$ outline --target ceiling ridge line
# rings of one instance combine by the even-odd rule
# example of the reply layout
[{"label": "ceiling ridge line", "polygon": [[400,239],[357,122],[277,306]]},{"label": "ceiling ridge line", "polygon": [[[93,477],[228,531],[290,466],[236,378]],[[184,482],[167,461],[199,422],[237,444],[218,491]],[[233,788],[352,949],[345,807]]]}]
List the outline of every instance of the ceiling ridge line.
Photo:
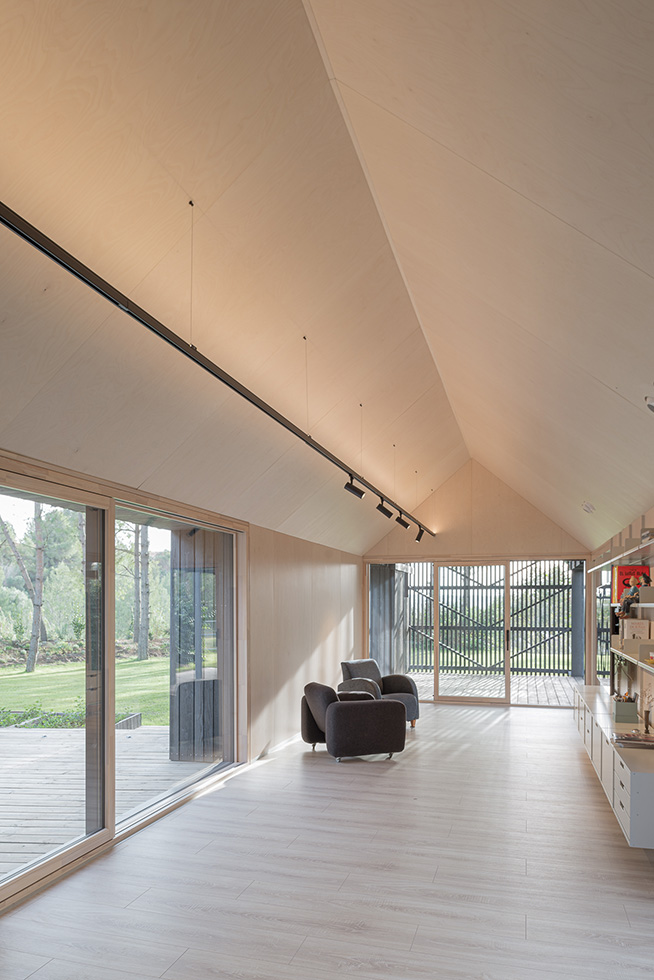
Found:
[{"label": "ceiling ridge line", "polygon": [[339,81],[335,78],[330,80],[336,99],[369,190],[371,197],[376,209],[390,249],[417,322],[433,361],[435,369],[448,401],[462,443],[470,459],[472,457],[459,420],[433,351],[429,343],[413,293],[410,287],[397,251],[393,237],[386,219],[355,130],[341,94]]},{"label": "ceiling ridge line", "polygon": [[316,15],[311,4],[311,0],[301,0],[309,26],[312,33],[325,68],[329,81],[335,81],[335,72],[328,53]]},{"label": "ceiling ridge line", "polygon": [[333,81],[336,86],[345,88],[422,136],[457,159],[465,163],[537,209],[573,231],[634,270],[644,275],[649,279],[654,280],[654,274],[626,258],[618,252],[599,241],[582,229],[573,224],[498,177],[424,131],[419,127],[410,123],[404,118],[336,77]]},{"label": "ceiling ridge line", "polygon": [[435,536],[435,532],[324,446],[316,441],[306,432],[203,354],[147,311],[131,301],[128,297],[0,200],[0,223],[38,251],[57,264],[88,287],[199,366],[297,438],[319,455],[370,491],[373,495],[378,496],[417,526],[427,531],[431,536]]}]

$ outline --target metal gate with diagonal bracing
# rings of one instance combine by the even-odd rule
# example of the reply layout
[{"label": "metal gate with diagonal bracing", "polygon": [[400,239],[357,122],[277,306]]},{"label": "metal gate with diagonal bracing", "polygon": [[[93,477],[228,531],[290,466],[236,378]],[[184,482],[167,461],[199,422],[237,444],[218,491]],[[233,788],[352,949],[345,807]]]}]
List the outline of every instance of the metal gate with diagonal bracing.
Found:
[{"label": "metal gate with diagonal bracing", "polygon": [[573,577],[576,569],[583,571],[583,563],[576,561],[513,561],[510,567],[511,636],[510,665],[512,674],[573,675],[572,639],[573,635]]},{"label": "metal gate with diagonal bracing", "polygon": [[504,674],[504,565],[490,565],[466,566],[441,566],[439,573],[439,674]]},{"label": "metal gate with diagonal bracing", "polygon": [[407,565],[408,571],[407,603],[408,651],[408,672],[434,672],[434,590],[433,563],[412,563]]},{"label": "metal gate with diagonal bracing", "polygon": [[[510,563],[510,668],[512,673],[530,675],[571,675],[579,672],[573,661],[573,593],[583,581],[583,563],[571,560],[559,561],[514,561]],[[475,673],[482,667],[484,672],[503,673],[504,613],[502,576],[497,573],[497,566],[474,567],[450,566],[439,568],[440,636],[440,671],[448,673]],[[407,671],[416,673],[433,671],[434,619],[434,590],[432,563],[407,564]],[[583,630],[583,612],[577,617],[577,629]],[[572,586],[576,574],[577,584]]]}]

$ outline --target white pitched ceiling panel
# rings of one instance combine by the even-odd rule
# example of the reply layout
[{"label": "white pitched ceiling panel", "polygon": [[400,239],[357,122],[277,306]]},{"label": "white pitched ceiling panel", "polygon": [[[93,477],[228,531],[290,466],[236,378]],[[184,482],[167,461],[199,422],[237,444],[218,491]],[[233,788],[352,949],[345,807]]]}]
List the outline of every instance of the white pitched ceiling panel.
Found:
[{"label": "white pitched ceiling panel", "polygon": [[[19,412],[3,418],[0,428],[0,445],[33,457],[138,488],[153,469],[170,456],[172,449],[191,435],[195,427],[225,399],[229,390],[123,313],[104,301],[105,312],[109,314],[90,336],[69,340],[68,355],[43,385],[32,387],[31,370],[34,354],[32,338],[26,335],[5,373],[15,372],[31,396]],[[69,275],[66,294],[75,298],[79,314],[82,292],[92,311],[97,296]],[[49,261],[33,250],[31,260],[45,266]],[[42,327],[51,323],[48,308],[43,311]]]},{"label": "white pitched ceiling panel", "polygon": [[112,308],[96,294],[92,294],[86,289],[71,290],[71,276],[60,267],[36,255],[32,247],[4,228],[0,228],[0,426],[4,426],[21,412],[40,389],[49,382],[76,349],[88,339],[111,314]]},{"label": "white pitched ceiling panel", "polygon": [[[0,444],[30,456],[256,523],[361,554],[381,536],[379,515],[342,490],[346,477],[268,417],[121,312],[104,303],[109,315],[90,335],[70,344],[61,364],[18,411],[0,425]],[[23,345],[13,344],[11,368],[27,389],[32,364],[31,337],[26,332]],[[56,299],[63,318],[64,296],[80,302],[80,292],[92,311],[97,296],[70,276]],[[48,260],[32,250],[28,261],[48,270]],[[51,319],[47,306],[40,311],[45,322]],[[319,506],[320,515],[311,512]]]},{"label": "white pitched ceiling panel", "polygon": [[299,3],[224,2],[169,0],[146,6],[125,2],[75,3],[64,0],[34,3],[28,10],[20,0],[9,0],[2,6],[2,151],[0,163],[4,200],[124,291],[130,291],[177,240],[188,234],[188,199],[194,195],[206,210],[274,140],[284,140],[295,127],[295,142],[312,99],[303,97],[306,87],[322,83],[324,74]]},{"label": "white pitched ceiling panel", "polygon": [[[654,307],[654,280],[464,162],[392,116],[349,92],[344,97],[380,198],[386,201],[386,216],[429,341],[471,454],[574,535],[590,534],[593,547],[606,537],[607,528],[621,527],[636,513],[646,509],[653,495],[654,471],[643,458],[643,442],[653,435],[643,400],[654,379],[650,310]],[[604,509],[592,530],[578,511],[583,500],[602,498]],[[609,445],[636,476],[627,495],[622,470],[604,465]],[[622,432],[624,424],[640,437],[635,440]],[[553,482],[550,499],[542,491]],[[525,469],[524,461],[532,456],[534,464]]]},{"label": "white pitched ceiling panel", "polygon": [[[652,423],[642,401],[654,382],[652,244],[651,110],[654,106],[654,75],[637,35],[643,29],[654,42],[651,13],[635,1],[624,6],[625,24],[617,25],[612,4],[554,4],[546,25],[533,4],[498,3],[431,4],[417,0],[346,5],[339,0],[311,1],[352,129],[422,325],[471,455],[589,547],[648,508],[654,498],[654,474],[647,455]],[[580,508],[586,498],[598,504],[598,516],[590,524]],[[624,61],[631,42],[636,48],[633,64]]]},{"label": "white pitched ceiling panel", "polygon": [[654,200],[651,193],[651,161],[654,148],[650,109],[654,95],[652,64],[654,10],[647,0],[596,0],[590,5],[580,0],[455,0],[359,0],[306,0],[316,18],[336,79],[369,101],[384,108],[417,130],[644,270],[654,274]]},{"label": "white pitched ceiling panel", "polygon": [[[410,263],[415,262],[478,296],[487,306],[497,310],[638,406],[642,403],[643,389],[652,383],[650,358],[636,363],[631,354],[632,347],[648,348],[652,329],[653,278],[644,273],[454,155],[383,110],[372,106],[354,93],[345,93],[345,102],[368,158],[375,186],[387,202],[385,211],[409,281],[413,285]],[[427,329],[430,341],[439,332],[437,323]]]},{"label": "white pitched ceiling panel", "polygon": [[[0,174],[5,202],[302,426],[307,418],[307,387],[313,399],[313,418],[330,450],[342,457],[360,444],[358,402],[371,400],[368,459],[384,488],[414,484],[397,466],[413,471],[420,454],[426,488],[443,473],[442,456],[468,456],[451,411],[435,427],[428,411],[412,411],[415,404],[445,407],[443,387],[428,350],[299,0],[242,3],[169,0],[146,7],[110,0],[24,4],[11,0],[3,6],[0,39]],[[344,529],[353,501],[334,477],[288,453],[287,436],[267,436],[269,421],[257,421],[216,383],[117,312],[97,320],[95,296],[77,306],[79,283],[64,289],[57,313],[28,301],[14,309],[16,320],[41,324],[2,366],[2,373],[19,380],[19,396],[0,425],[0,438],[6,448],[185,500],[301,535],[313,527],[321,542],[341,548],[366,547],[379,532],[374,508],[355,535]],[[17,271],[17,296],[48,278],[35,254]],[[54,329],[58,356],[34,370],[32,350],[45,350]],[[286,485],[295,475],[307,505],[290,507]],[[391,468],[383,432],[392,427],[399,447]],[[263,502],[238,492],[260,484]],[[311,514],[311,507],[324,507],[324,495],[335,495],[325,514]],[[235,414],[221,429],[221,409]]]}]

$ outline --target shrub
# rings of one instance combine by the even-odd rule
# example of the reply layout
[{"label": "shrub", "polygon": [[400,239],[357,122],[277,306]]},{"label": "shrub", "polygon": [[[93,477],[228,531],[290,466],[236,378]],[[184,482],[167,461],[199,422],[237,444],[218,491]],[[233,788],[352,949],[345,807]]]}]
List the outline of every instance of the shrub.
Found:
[{"label": "shrub", "polygon": [[21,723],[30,719],[34,718],[42,713],[41,703],[37,702],[36,703],[23,709],[16,711],[8,708],[0,707],[0,727],[5,727]]}]

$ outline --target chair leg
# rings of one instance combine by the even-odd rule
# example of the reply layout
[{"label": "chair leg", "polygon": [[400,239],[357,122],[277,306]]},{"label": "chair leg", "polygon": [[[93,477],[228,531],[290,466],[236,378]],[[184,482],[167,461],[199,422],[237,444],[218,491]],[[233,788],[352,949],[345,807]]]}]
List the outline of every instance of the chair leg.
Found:
[{"label": "chair leg", "polygon": [[316,742],[312,743],[312,751],[316,752],[315,751],[316,747]]},{"label": "chair leg", "polygon": [[411,728],[415,728],[416,724],[416,719],[413,719],[410,724],[411,726]]},{"label": "chair leg", "polygon": [[393,755],[392,751],[391,753],[388,754],[387,759],[391,759]]},{"label": "chair leg", "polygon": [[337,763],[340,763],[341,762],[341,758],[339,757],[337,757],[336,760]]}]

